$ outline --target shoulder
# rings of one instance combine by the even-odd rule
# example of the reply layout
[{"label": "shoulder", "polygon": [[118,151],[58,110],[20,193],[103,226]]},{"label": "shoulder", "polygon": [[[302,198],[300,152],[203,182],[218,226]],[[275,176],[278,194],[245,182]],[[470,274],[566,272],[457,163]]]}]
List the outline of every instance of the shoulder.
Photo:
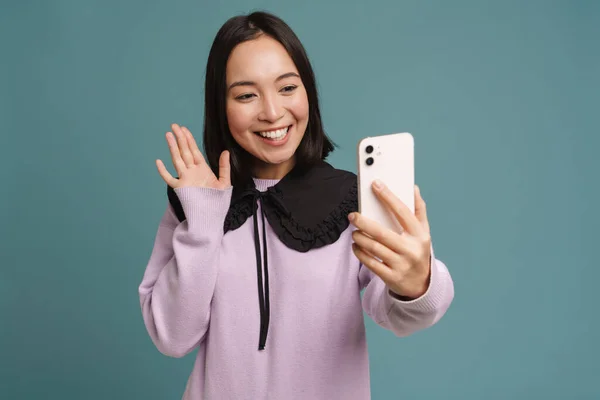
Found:
[{"label": "shoulder", "polygon": [[348,228],[349,222],[347,218],[348,214],[357,210],[357,182],[356,175],[348,171],[335,168],[327,163],[323,162],[305,171],[296,172],[287,177],[274,187],[272,192],[279,200],[280,208],[265,207],[265,211],[270,223],[282,241],[290,247],[300,251],[304,251],[325,246],[336,242],[342,233]]}]

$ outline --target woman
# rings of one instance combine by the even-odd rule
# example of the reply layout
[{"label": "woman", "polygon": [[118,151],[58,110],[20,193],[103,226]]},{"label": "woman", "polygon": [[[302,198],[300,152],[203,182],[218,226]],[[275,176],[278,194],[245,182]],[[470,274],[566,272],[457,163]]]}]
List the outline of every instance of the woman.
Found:
[{"label": "woman", "polygon": [[198,349],[196,360],[183,399],[370,399],[369,370],[363,310],[379,325],[402,337],[433,325],[444,315],[454,296],[453,282],[445,265],[433,256],[424,201],[415,189],[416,210],[414,214],[384,187],[374,189],[406,229],[400,234],[387,230],[357,213],[356,175],[334,168],[323,161],[334,147],[323,131],[313,71],[300,41],[285,23],[273,15],[258,12],[230,19],[220,29],[211,48],[206,71],[204,141],[207,158],[206,162],[189,130],[174,124],[166,137],[178,178],[172,177],[161,160],[156,160],[159,173],[168,186],[169,203],[159,226],[154,247],[139,290],[144,322],[154,344],[165,356],[182,357]]}]

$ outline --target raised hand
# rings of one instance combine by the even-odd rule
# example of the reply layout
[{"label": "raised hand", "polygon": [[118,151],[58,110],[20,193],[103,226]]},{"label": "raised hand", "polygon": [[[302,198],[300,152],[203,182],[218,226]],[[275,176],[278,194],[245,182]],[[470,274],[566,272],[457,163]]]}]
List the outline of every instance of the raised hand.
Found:
[{"label": "raised hand", "polygon": [[160,159],[156,159],[156,164],[159,174],[167,184],[174,189],[182,187],[203,187],[219,189],[224,189],[231,186],[230,173],[230,165],[229,152],[225,151],[221,154],[219,162],[219,177],[217,178],[205,160],[197,145],[196,141],[189,130],[176,124],[171,124],[172,132],[167,132],[166,138],[170,151],[173,164],[179,178],[175,178],[169,173],[164,164]]}]

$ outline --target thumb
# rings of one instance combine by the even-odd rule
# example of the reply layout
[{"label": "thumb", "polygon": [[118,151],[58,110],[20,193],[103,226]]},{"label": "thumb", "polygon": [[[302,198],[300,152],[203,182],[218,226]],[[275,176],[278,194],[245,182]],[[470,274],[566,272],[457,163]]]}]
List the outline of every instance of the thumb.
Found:
[{"label": "thumb", "polygon": [[229,151],[222,151],[219,162],[219,181],[227,187],[231,186],[230,167],[230,155]]}]

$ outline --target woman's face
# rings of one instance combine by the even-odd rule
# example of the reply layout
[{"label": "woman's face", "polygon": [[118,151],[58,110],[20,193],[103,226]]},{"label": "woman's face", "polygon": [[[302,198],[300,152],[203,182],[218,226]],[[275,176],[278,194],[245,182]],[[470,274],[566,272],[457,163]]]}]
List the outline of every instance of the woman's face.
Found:
[{"label": "woman's face", "polygon": [[295,163],[295,153],[304,135],[308,122],[309,108],[307,94],[295,65],[284,47],[276,40],[266,35],[262,35],[255,39],[244,42],[235,47],[228,60],[226,70],[226,110],[229,128],[236,142],[257,160],[252,170],[255,177],[266,179],[280,179],[291,170]]}]

